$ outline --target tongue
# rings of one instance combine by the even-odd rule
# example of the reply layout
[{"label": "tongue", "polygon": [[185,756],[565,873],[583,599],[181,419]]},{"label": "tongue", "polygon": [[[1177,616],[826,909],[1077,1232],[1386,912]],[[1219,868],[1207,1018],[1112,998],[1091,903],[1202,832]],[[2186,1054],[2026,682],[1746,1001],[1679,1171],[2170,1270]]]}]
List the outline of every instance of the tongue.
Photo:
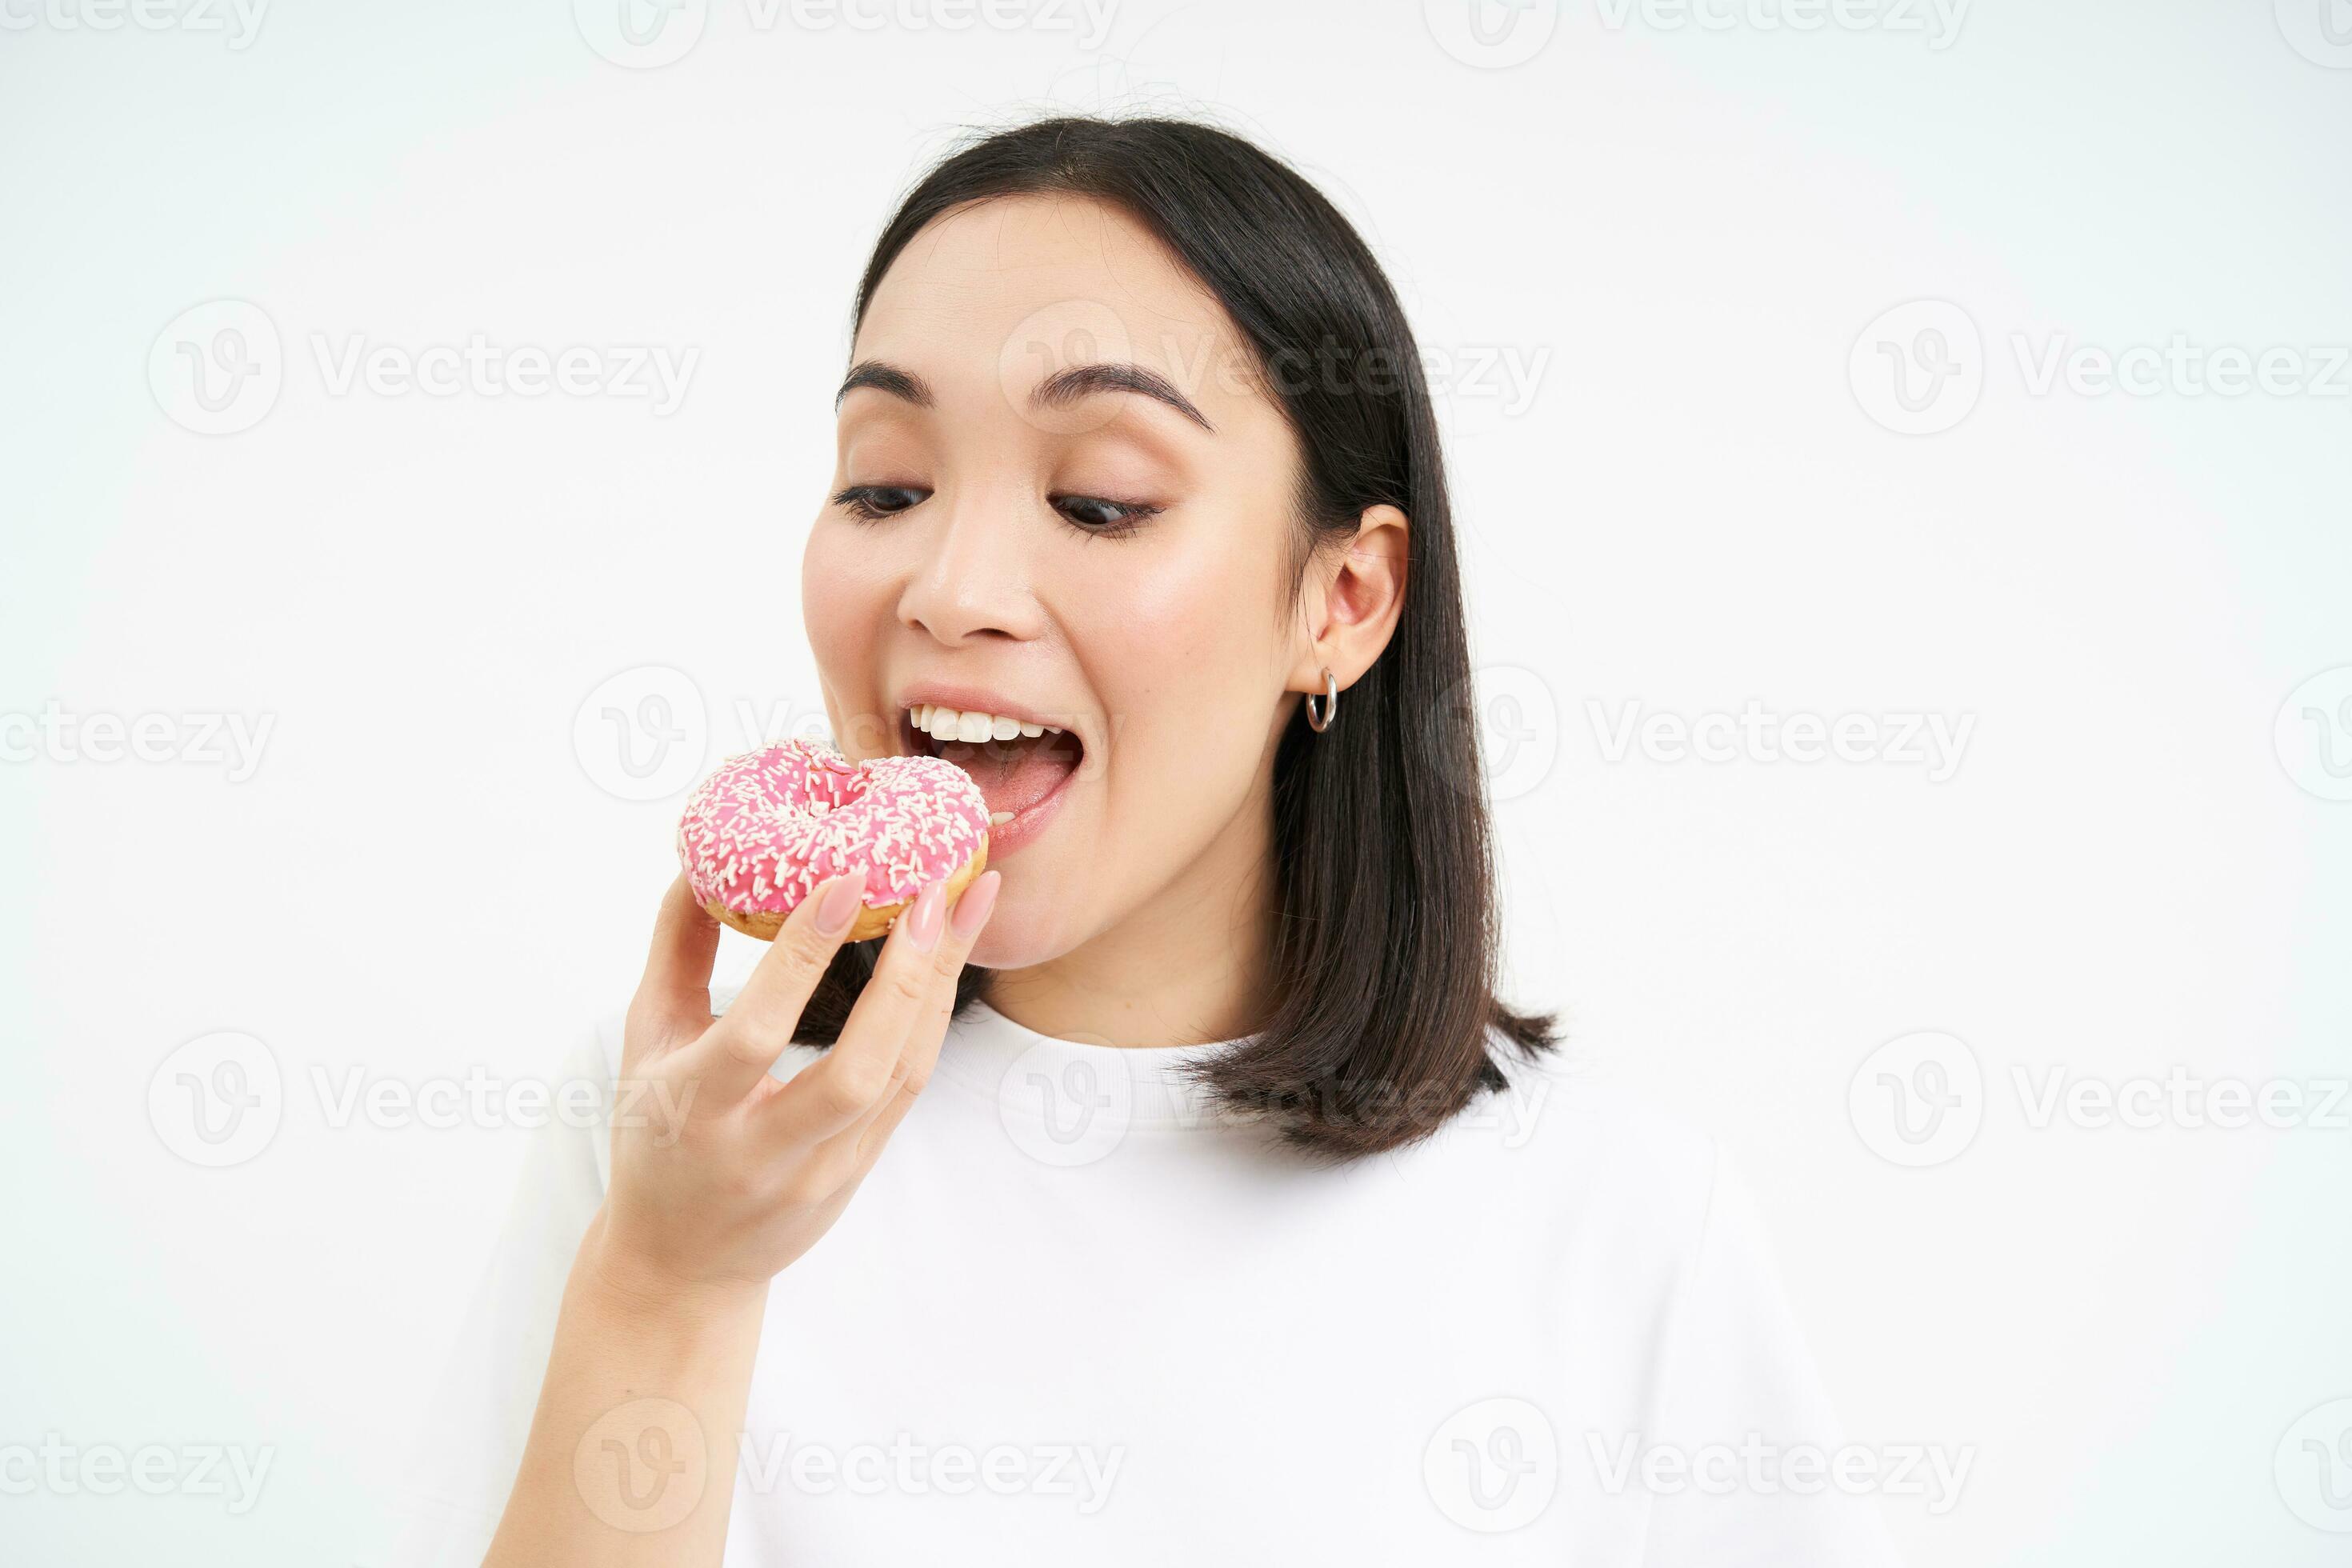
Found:
[{"label": "tongue", "polygon": [[992,815],[1009,812],[1016,815],[1037,804],[1053,792],[1077,764],[1077,749],[1067,735],[1046,735],[1007,742],[942,742],[938,754],[965,770],[981,790]]}]

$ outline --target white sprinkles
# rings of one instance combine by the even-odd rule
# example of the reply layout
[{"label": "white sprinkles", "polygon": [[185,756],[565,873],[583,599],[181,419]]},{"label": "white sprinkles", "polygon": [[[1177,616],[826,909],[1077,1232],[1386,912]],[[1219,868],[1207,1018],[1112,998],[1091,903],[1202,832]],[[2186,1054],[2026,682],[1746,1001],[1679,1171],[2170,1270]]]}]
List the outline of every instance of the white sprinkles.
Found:
[{"label": "white sprinkles", "polygon": [[944,879],[970,860],[986,840],[989,813],[983,795],[963,769],[935,756],[887,757],[853,764],[822,743],[797,738],[727,760],[689,795],[677,832],[678,857],[698,902],[716,902],[736,913],[789,913],[815,885],[864,863],[869,867],[864,903],[879,908],[910,900],[929,881]]}]

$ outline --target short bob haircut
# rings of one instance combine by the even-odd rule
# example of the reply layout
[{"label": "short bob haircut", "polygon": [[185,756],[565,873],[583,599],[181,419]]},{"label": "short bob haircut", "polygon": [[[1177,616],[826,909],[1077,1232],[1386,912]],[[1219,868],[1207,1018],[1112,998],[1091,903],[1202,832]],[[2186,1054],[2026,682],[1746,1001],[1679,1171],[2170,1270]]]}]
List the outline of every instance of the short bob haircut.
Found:
[{"label": "short bob haircut", "polygon": [[[1350,537],[1366,508],[1390,503],[1410,519],[1405,598],[1391,645],[1345,695],[1338,722],[1312,732],[1301,707],[1279,742],[1273,771],[1274,845],[1280,904],[1270,963],[1270,1015],[1249,1042],[1198,1066],[1198,1079],[1222,1110],[1270,1122],[1287,1143],[1313,1159],[1343,1160],[1407,1145],[1435,1131],[1483,1090],[1506,1087],[1500,1055],[1530,1059],[1554,1046],[1554,1016],[1515,1012],[1496,997],[1499,929],[1459,569],[1435,418],[1413,335],[1386,276],[1349,222],[1299,174],[1245,140],[1206,125],[1171,119],[1062,117],[983,135],[940,163],[916,184],[878,237],[858,288],[853,331],[893,260],[927,224],[967,204],[1015,195],[1062,195],[1112,205],[1145,225],[1221,305],[1254,352],[1261,384],[1285,410],[1303,458],[1288,566],[1294,592],[1318,549]],[[804,1011],[796,1038],[830,1045],[874,968],[880,939],[843,947]],[[989,971],[969,966],[958,983],[957,1012],[987,987]]]}]

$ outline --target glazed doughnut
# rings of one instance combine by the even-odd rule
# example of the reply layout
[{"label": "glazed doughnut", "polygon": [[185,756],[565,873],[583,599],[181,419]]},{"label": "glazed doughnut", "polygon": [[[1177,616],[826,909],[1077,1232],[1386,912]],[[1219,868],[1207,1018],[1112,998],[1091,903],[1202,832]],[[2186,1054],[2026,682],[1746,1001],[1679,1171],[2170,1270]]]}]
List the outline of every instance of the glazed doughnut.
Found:
[{"label": "glazed doughnut", "polygon": [[930,880],[945,880],[950,900],[985,867],[990,814],[981,789],[962,769],[936,756],[892,756],[853,764],[823,742],[796,739],[730,758],[688,796],[676,836],[679,858],[694,896],[714,918],[757,939],[772,940],[793,908],[818,884],[862,866],[868,871],[863,906],[845,942],[881,936]]}]

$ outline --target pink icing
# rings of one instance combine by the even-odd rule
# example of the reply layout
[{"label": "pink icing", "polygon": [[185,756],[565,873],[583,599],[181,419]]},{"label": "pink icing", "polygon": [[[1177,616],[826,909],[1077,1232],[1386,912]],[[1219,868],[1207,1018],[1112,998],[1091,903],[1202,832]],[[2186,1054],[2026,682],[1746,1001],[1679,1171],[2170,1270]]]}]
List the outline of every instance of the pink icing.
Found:
[{"label": "pink icing", "polygon": [[963,770],[939,757],[904,755],[851,763],[822,743],[796,739],[730,759],[691,792],[676,837],[680,860],[698,901],[747,913],[789,913],[815,885],[862,864],[869,868],[864,903],[882,908],[911,900],[930,881],[943,879],[971,858],[987,837],[989,810],[981,791]]}]

